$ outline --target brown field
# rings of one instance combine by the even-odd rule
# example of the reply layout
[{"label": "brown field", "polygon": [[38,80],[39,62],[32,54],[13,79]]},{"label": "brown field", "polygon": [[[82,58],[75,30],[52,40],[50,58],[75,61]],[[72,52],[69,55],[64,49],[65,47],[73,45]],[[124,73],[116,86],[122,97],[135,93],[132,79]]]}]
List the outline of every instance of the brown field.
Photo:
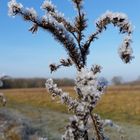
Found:
[{"label": "brown field", "polygon": [[[47,90],[42,88],[38,89],[16,89],[4,90],[0,90],[0,92],[3,92],[6,96],[8,102],[6,107],[0,107],[1,113],[4,109],[7,113],[12,114],[17,117],[17,120],[23,118],[29,119],[30,127],[34,128],[40,136],[46,137],[50,140],[61,140],[61,134],[63,134],[65,130],[65,127],[68,123],[68,119],[72,112],[68,112],[66,107],[60,103],[58,97],[56,100],[52,100],[50,95]],[[139,129],[140,131],[140,86],[131,86],[125,85],[127,86],[115,86],[109,87],[97,106],[96,110],[93,111],[97,112],[103,118],[111,119],[122,128],[122,134],[119,133],[115,130],[111,128],[105,128],[105,134],[111,138],[109,139],[115,140],[119,140],[121,135],[127,140],[138,140],[140,136]],[[71,96],[75,97],[74,91],[72,87],[63,87],[64,91],[69,92]],[[14,137],[12,140],[16,140]],[[8,133],[9,135],[9,130]],[[13,138],[13,133],[12,136]]]},{"label": "brown field", "polygon": [[[131,123],[136,124],[140,124],[140,86],[129,86],[125,85],[127,86],[115,86],[109,87],[105,94],[102,98],[95,111],[101,115],[101,117],[106,118],[112,119],[116,121],[128,122]],[[0,92],[4,92],[8,101],[7,107],[11,107],[15,105],[21,105],[30,106],[38,108],[38,107],[50,109],[56,111],[63,112],[67,112],[67,108],[63,105],[61,103],[60,104],[58,99],[54,100],[52,100],[50,95],[47,93],[46,89],[14,89],[10,90],[1,90]],[[68,91],[72,96],[75,96],[74,91],[72,87],[63,87],[64,91]]]}]

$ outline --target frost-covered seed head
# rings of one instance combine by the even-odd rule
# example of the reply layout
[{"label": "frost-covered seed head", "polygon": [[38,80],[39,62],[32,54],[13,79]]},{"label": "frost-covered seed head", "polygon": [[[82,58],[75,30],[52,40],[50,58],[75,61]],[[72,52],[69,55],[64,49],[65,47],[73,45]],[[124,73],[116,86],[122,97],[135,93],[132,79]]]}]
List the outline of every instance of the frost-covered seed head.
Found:
[{"label": "frost-covered seed head", "polygon": [[131,24],[128,20],[128,19],[127,15],[126,15],[122,13],[118,13],[118,12],[115,13],[108,11],[105,13],[98,19],[96,23],[97,27],[98,28],[100,32],[104,29],[106,29],[106,25],[110,23],[112,23],[115,25],[113,26],[118,26],[120,28],[120,32],[125,33],[131,34],[133,31],[132,25]]},{"label": "frost-covered seed head", "polygon": [[10,0],[8,3],[8,9],[9,7],[8,15],[11,16],[15,16],[23,7],[24,6],[20,3],[17,3],[16,0]]},{"label": "frost-covered seed head", "polygon": [[118,51],[120,56],[122,60],[126,63],[130,62],[134,57],[132,55],[133,52],[131,46],[130,45],[132,41],[130,36],[127,36],[124,40],[120,48],[119,47],[119,51]]},{"label": "frost-covered seed head", "polygon": [[34,19],[37,17],[37,13],[34,8],[26,8],[26,11],[29,16]]},{"label": "frost-covered seed head", "polygon": [[48,12],[56,10],[55,9],[55,7],[50,0],[45,0],[42,5],[41,8],[48,11]]}]

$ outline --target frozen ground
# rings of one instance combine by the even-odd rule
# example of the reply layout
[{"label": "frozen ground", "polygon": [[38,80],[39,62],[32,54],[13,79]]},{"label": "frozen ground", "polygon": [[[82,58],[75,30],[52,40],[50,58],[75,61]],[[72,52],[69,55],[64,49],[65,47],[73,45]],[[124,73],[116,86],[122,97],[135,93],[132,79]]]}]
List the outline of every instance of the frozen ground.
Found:
[{"label": "frozen ground", "polygon": [[[60,140],[61,138],[61,134],[63,134],[66,123],[67,125],[68,119],[68,118],[70,114],[62,113],[59,112],[46,109],[34,108],[30,106],[20,105],[19,106],[13,105],[12,107],[8,108],[1,108],[0,111],[0,137],[2,137],[2,134],[4,127],[8,127],[5,124],[6,121],[10,123],[11,123],[10,119],[17,124],[16,130],[16,132],[18,128],[22,128],[22,132],[24,129],[24,135],[37,135],[39,136],[46,137],[50,140]],[[106,128],[106,133],[111,139],[112,140],[120,140],[120,135],[123,135],[123,140],[139,140],[140,136],[140,126],[132,124],[123,123],[121,122],[117,122],[118,125],[122,127],[122,133],[120,134],[115,130],[111,128]],[[22,136],[22,140],[28,140],[23,136]],[[0,138],[0,140],[6,140],[8,139],[4,139]],[[19,133],[21,135],[23,135],[20,131]],[[12,140],[14,139],[10,139],[8,140]],[[28,132],[27,130],[28,128]]]}]

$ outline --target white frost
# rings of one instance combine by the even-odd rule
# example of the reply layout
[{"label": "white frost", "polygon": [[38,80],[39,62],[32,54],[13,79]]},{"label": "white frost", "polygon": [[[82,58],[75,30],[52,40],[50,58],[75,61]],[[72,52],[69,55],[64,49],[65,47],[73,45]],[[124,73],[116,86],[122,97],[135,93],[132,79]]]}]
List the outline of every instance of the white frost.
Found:
[{"label": "white frost", "polygon": [[37,13],[34,8],[26,8],[27,11],[32,18],[36,18],[37,17]]},{"label": "white frost", "polygon": [[24,7],[23,6],[21,3],[17,3],[16,0],[10,0],[8,3],[8,9],[9,7],[8,15],[11,16],[15,16],[19,10],[20,10]]}]

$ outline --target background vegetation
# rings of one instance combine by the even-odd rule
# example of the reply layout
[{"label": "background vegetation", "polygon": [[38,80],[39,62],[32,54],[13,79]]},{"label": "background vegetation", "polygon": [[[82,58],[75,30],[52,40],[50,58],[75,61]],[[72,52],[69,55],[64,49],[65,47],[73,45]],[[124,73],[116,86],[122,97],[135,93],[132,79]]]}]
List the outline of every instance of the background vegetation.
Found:
[{"label": "background vegetation", "polygon": [[[22,88],[44,88],[45,86],[46,78],[9,78],[8,80],[8,78],[3,80],[3,87],[0,87],[0,89],[14,89],[19,88],[17,89]],[[128,85],[132,86],[133,85],[140,85],[140,78],[139,76],[136,80],[129,82],[124,82],[123,78],[120,76],[115,76],[111,79],[110,84],[115,85]],[[64,78],[60,79],[54,79],[54,82],[57,83],[58,86],[68,87],[69,86],[74,86],[74,79]]]},{"label": "background vegetation", "polygon": [[[45,78],[13,78],[11,79],[7,79],[3,80],[3,87],[0,88],[4,89],[8,89],[19,88],[39,88],[37,87],[41,88],[45,87],[45,84],[43,84],[47,81],[46,80]],[[54,79],[55,83],[59,84],[57,85],[60,86],[74,86],[74,80],[72,79],[64,78],[62,79]]]}]

